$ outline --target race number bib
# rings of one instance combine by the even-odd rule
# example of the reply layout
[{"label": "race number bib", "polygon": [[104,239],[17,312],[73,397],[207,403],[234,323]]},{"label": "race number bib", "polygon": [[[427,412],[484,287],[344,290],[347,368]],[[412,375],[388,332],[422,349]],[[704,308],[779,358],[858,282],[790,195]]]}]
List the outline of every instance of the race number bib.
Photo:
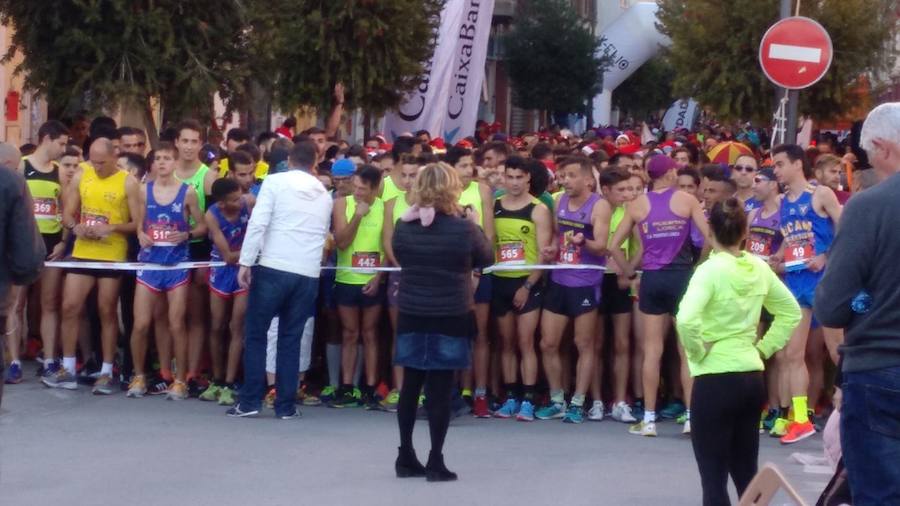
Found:
[{"label": "race number bib", "polygon": [[498,244],[497,256],[496,260],[498,264],[525,264],[525,255],[524,244],[520,241],[515,241],[513,242],[506,242]]},{"label": "race number bib", "polygon": [[[368,269],[372,269],[380,267],[380,254],[377,252],[353,252],[351,259],[351,266],[357,268]],[[374,271],[369,272],[374,274]],[[364,273],[368,272],[362,271]]]},{"label": "race number bib", "polygon": [[813,244],[803,241],[789,242],[785,247],[784,253],[785,271],[792,272],[803,270],[807,268],[807,263],[811,260],[814,255]]},{"label": "race number bib", "polygon": [[748,249],[750,253],[765,260],[767,260],[771,254],[771,238],[756,236],[750,236],[748,243]]},{"label": "race number bib", "polygon": [[149,227],[148,233],[155,246],[175,246],[176,244],[171,238],[172,235],[178,231],[164,224],[150,224]]},{"label": "race number bib", "polygon": [[560,237],[560,242],[558,264],[577,265],[581,264],[581,246],[573,244],[565,235]]},{"label": "race number bib", "polygon": [[109,219],[107,216],[88,213],[83,213],[81,217],[81,224],[89,227],[101,225],[109,225]]},{"label": "race number bib", "polygon": [[54,219],[52,220],[58,219],[58,208],[56,199],[52,198],[33,198],[33,211],[36,219],[41,220]]}]

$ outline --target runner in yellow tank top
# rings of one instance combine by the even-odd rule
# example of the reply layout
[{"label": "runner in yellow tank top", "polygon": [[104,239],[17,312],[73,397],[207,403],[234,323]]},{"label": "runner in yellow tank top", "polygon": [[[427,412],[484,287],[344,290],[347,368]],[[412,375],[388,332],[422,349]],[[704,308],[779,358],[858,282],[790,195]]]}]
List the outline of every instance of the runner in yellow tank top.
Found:
[{"label": "runner in yellow tank top", "polygon": [[[401,157],[400,168],[401,173],[397,180],[398,190],[402,193],[384,203],[384,218],[382,236],[382,243],[388,266],[400,266],[393,252],[392,241],[395,225],[410,205],[411,188],[421,167],[413,155],[408,154]],[[395,343],[398,318],[397,300],[400,280],[399,272],[391,272],[388,277],[387,288],[387,296],[388,306],[393,332],[392,343]],[[393,369],[393,388],[381,404],[384,409],[391,412],[396,411],[399,400],[399,392],[403,379],[403,368],[396,365]]]},{"label": "runner in yellow tank top", "polygon": [[[467,372],[463,376],[463,390],[470,395],[473,384],[473,373],[475,390],[473,410],[476,417],[487,418],[491,416],[488,408],[486,394],[489,364],[488,320],[491,297],[491,276],[480,276],[474,297],[477,332],[474,349],[474,357],[472,373]],[[444,161],[455,168],[460,177],[463,187],[459,203],[464,210],[468,209],[477,213],[479,217],[478,221],[489,241],[493,242],[495,237],[493,200],[493,194],[489,186],[478,182],[476,169],[472,152],[464,147],[452,146],[445,155]]]},{"label": "runner in yellow tank top", "polygon": [[[92,143],[89,151],[90,165],[67,187],[63,224],[77,236],[73,257],[77,259],[115,262],[125,260],[127,245],[125,235],[135,233],[134,217],[139,216],[138,183],[134,177],[116,167],[115,149],[110,139],[100,138]],[[56,376],[42,378],[47,386],[76,389],[75,366],[75,355],[81,316],[85,301],[96,285],[98,296],[97,306],[101,322],[101,333],[103,364],[93,390],[95,394],[112,394],[112,368],[118,335],[118,318],[117,311],[121,271],[108,270],[71,269],[64,280],[61,331],[63,354],[63,366]]]},{"label": "runner in yellow tank top", "polygon": [[[357,407],[361,401],[353,395],[353,379],[357,355],[357,347],[361,334],[364,348],[365,384],[359,386],[363,392],[363,401],[369,409],[379,407],[373,394],[377,379],[377,362],[378,356],[377,327],[381,310],[382,293],[381,289],[382,273],[374,271],[352,271],[339,269],[336,274],[334,295],[342,328],[342,378],[339,390],[331,406],[336,407]],[[381,182],[381,171],[372,165],[362,165],[353,176],[354,191],[352,196],[337,199],[334,204],[333,213],[334,238],[338,253],[337,266],[361,269],[379,267],[383,264],[382,227],[384,219],[383,202],[376,196]]]}]

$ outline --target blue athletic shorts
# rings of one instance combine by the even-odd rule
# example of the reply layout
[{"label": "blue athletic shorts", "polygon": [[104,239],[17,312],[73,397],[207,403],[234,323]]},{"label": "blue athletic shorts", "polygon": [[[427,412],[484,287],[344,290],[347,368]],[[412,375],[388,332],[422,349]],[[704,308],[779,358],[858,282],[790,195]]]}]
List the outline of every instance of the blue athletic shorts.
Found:
[{"label": "blue athletic shorts", "polygon": [[189,282],[189,269],[180,269],[176,270],[137,270],[137,283],[142,285],[154,292],[161,293],[170,291]]},{"label": "blue athletic shorts", "polygon": [[248,291],[240,287],[237,278],[238,276],[239,266],[235,265],[227,265],[220,267],[211,267],[208,272],[208,283],[210,292],[224,298],[229,298],[239,294],[245,293]]},{"label": "blue athletic shorts", "polygon": [[812,308],[814,299],[815,290],[824,272],[825,271],[815,272],[806,269],[798,271],[785,273],[784,278],[784,282],[794,296],[800,306],[804,308]]},{"label": "blue athletic shorts", "polygon": [[489,304],[492,299],[492,285],[493,277],[489,275],[480,275],[474,296],[474,302],[477,304]]}]

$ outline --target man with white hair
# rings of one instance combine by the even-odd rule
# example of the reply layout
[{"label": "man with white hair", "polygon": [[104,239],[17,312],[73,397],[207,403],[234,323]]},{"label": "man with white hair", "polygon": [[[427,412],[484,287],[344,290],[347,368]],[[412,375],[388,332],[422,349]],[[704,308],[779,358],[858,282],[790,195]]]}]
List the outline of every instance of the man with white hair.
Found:
[{"label": "man with white hair", "polygon": [[854,505],[900,504],[900,399],[900,290],[896,289],[900,281],[900,229],[897,225],[900,205],[900,102],[882,104],[870,112],[862,128],[860,145],[867,152],[870,163],[883,179],[881,183],[853,197],[843,211],[840,228],[829,252],[828,266],[816,292],[814,307],[816,318],[826,327],[845,328],[845,341],[840,350],[843,400],[841,410],[841,440]]}]

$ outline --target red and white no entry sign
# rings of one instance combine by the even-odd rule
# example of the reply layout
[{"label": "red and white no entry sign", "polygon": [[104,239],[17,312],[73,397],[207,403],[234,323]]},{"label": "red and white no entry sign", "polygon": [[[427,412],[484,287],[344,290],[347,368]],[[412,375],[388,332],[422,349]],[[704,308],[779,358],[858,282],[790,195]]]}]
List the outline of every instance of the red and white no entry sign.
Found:
[{"label": "red and white no entry sign", "polygon": [[800,89],[808,87],[819,81],[829,69],[833,56],[832,42],[826,30],[817,22],[809,18],[797,16],[783,19],[771,26],[762,38],[759,51],[760,64],[766,76],[778,86],[789,89]]}]

